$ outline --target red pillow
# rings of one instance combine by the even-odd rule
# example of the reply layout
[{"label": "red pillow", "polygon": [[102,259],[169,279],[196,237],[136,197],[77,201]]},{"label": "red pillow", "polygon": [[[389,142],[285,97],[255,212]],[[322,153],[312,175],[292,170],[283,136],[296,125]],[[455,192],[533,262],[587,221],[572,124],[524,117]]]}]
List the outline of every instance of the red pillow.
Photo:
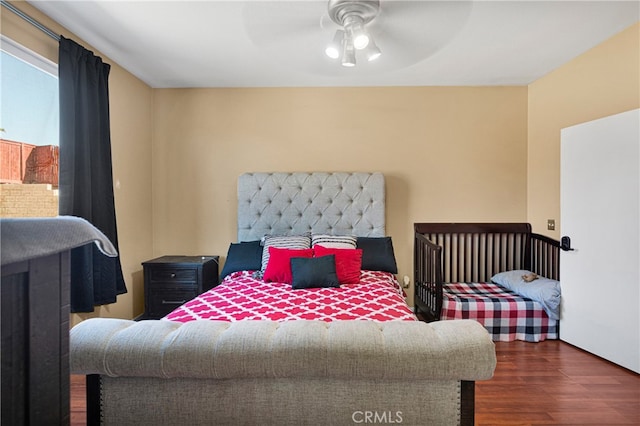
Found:
[{"label": "red pillow", "polygon": [[333,254],[335,256],[336,272],[340,284],[351,284],[360,282],[360,276],[362,261],[362,249],[332,248],[328,248],[320,245],[316,245],[313,250],[316,257],[319,257]]},{"label": "red pillow", "polygon": [[292,272],[290,259],[293,257],[313,258],[313,249],[289,249],[270,246],[269,248],[269,260],[262,279],[266,282],[278,282],[290,284],[292,283]]}]

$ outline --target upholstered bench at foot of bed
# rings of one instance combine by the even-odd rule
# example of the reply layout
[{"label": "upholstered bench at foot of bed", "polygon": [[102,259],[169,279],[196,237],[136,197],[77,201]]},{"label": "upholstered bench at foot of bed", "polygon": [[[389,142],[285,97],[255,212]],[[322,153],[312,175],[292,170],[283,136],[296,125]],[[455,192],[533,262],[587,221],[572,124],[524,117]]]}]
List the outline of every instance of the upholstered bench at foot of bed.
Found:
[{"label": "upholstered bench at foot of bed", "polygon": [[[496,363],[494,345],[485,329],[474,321],[450,321],[434,323],[399,321],[384,322],[362,321],[292,321],[281,323],[266,321],[221,322],[215,321],[195,321],[182,324],[168,321],[132,321],[97,318],[84,321],[71,329],[71,373],[99,377],[98,395],[93,395],[93,401],[97,402],[103,424],[276,424],[280,425],[353,424],[359,415],[370,415],[410,424],[473,424],[473,381],[491,379]],[[461,405],[462,393],[468,398]]]}]

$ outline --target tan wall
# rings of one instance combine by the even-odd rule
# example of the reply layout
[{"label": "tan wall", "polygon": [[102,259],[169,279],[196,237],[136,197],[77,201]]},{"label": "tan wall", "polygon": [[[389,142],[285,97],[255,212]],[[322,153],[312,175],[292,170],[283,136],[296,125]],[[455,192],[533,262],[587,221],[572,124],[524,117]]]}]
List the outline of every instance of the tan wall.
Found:
[{"label": "tan wall", "polygon": [[[528,107],[529,111],[528,130],[528,220],[538,232],[557,238],[561,236],[560,209],[560,130],[566,127],[640,107],[640,24],[636,24],[569,62],[553,72],[529,85]],[[556,231],[546,231],[546,221],[551,218],[556,219]]]},{"label": "tan wall", "polygon": [[236,240],[236,185],[239,174],[252,171],[382,171],[387,178],[387,233],[393,237],[400,274],[412,276],[412,224],[417,221],[526,221],[526,149],[527,87],[456,88],[421,87],[414,88],[186,89],[155,90],[153,167],[154,255],[178,253],[225,255],[229,243]]},{"label": "tan wall", "polygon": [[[13,0],[14,5],[53,30],[86,46],[112,65],[110,76],[110,104],[113,168],[120,251],[124,275],[129,293],[118,297],[118,303],[97,308],[93,314],[72,315],[72,324],[83,318],[94,316],[132,318],[143,311],[143,284],[141,262],[150,258],[152,254],[151,201],[151,153],[153,92],[151,88],[102,54],[25,2]],[[2,34],[47,58],[58,63],[58,43],[2,7],[0,27]]]},{"label": "tan wall", "polygon": [[[559,128],[638,107],[638,32],[638,24],[527,87],[314,88],[300,89],[173,89],[153,90],[114,63],[110,79],[114,180],[121,253],[129,294],[120,296],[117,304],[98,309],[94,315],[129,318],[143,311],[141,262],[153,256],[172,253],[225,255],[228,244],[236,239],[236,177],[246,171],[382,171],[387,177],[387,233],[393,237],[401,275],[412,275],[412,222],[421,221],[531,221],[537,231],[544,231],[547,217],[559,220]],[[2,11],[2,33],[50,59],[57,61],[57,43],[10,13]],[[25,2],[12,2],[49,27],[83,43]]]}]

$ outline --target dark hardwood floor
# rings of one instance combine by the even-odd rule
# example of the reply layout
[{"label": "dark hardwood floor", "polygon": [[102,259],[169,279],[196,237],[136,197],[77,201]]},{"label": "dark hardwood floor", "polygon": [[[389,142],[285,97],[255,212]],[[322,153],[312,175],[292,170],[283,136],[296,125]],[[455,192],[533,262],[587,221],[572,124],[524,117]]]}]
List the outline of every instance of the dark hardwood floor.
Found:
[{"label": "dark hardwood floor", "polygon": [[[639,375],[560,341],[548,341],[537,343],[518,342],[496,342],[496,350],[498,362],[493,380],[476,382],[476,426],[498,425],[640,425],[640,379]],[[71,426],[86,424],[86,407],[84,397],[84,376],[71,376]]]},{"label": "dark hardwood floor", "polygon": [[516,342],[496,342],[498,364],[492,380],[477,382],[476,391],[476,426],[493,425],[640,425],[640,379],[639,375],[561,341],[554,340],[536,343]]},{"label": "dark hardwood floor", "polygon": [[86,425],[86,404],[85,393],[86,389],[85,382],[85,375],[73,375],[72,373],[70,380],[71,397],[70,398],[70,425],[75,426]]}]

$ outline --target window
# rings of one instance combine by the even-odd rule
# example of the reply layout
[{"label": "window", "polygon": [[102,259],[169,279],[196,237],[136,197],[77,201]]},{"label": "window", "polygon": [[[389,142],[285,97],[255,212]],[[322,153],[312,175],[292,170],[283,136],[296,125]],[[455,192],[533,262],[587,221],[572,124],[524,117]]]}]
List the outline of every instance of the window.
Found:
[{"label": "window", "polygon": [[0,47],[0,106],[0,217],[56,216],[58,211],[58,159],[59,113],[57,66],[58,65],[2,35]]}]

